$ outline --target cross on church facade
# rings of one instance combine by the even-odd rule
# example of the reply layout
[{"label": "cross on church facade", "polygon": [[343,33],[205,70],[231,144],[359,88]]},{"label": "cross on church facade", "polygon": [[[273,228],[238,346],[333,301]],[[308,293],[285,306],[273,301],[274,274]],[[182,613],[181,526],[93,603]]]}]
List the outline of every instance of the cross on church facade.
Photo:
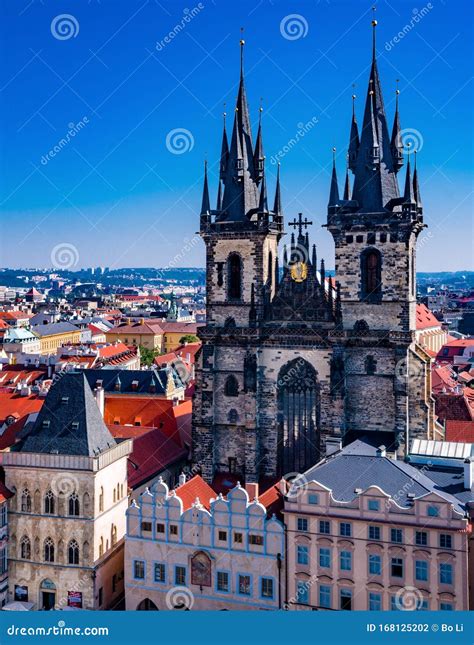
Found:
[{"label": "cross on church facade", "polygon": [[303,227],[306,229],[308,226],[313,224],[313,222],[308,220],[306,216],[304,220],[303,221],[302,213],[298,213],[298,219],[294,218],[293,222],[289,222],[289,226],[293,226],[294,228],[298,227],[298,235],[300,236],[302,235]]}]

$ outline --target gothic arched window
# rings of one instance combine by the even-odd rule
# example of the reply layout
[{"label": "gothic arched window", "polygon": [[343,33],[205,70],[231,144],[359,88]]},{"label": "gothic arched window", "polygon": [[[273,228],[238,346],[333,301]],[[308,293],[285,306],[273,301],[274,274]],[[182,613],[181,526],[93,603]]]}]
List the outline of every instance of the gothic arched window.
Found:
[{"label": "gothic arched window", "polygon": [[24,488],[22,492],[21,497],[21,511],[30,513],[32,509],[31,496],[28,489]]},{"label": "gothic arched window", "polygon": [[68,547],[68,562],[69,564],[78,565],[79,563],[79,547],[78,542],[74,539],[69,542]]},{"label": "gothic arched window", "polygon": [[114,524],[112,524],[111,531],[111,546],[113,546],[116,544],[117,540],[117,526]]},{"label": "gothic arched window", "polygon": [[368,355],[365,359],[365,368],[367,375],[371,375],[375,374],[377,367],[377,360],[375,359],[373,355]]},{"label": "gothic arched window", "polygon": [[239,416],[237,410],[233,409],[231,409],[228,414],[228,421],[229,423],[234,424],[238,423],[239,419]]},{"label": "gothic arched window", "polygon": [[46,494],[44,500],[44,513],[47,514],[54,514],[55,512],[55,498],[53,493],[50,489]]},{"label": "gothic arched window", "polygon": [[320,450],[319,441],[320,389],[316,371],[307,361],[300,357],[295,359],[283,366],[279,373],[277,382],[278,392],[278,443],[279,447],[278,468],[280,476],[290,473],[298,472],[302,473],[318,461]]},{"label": "gothic arched window", "polygon": [[69,498],[68,505],[68,514],[71,516],[79,516],[80,512],[80,508],[79,499],[78,495],[74,491]]},{"label": "gothic arched window", "polygon": [[27,536],[23,536],[20,541],[20,558],[23,559],[29,560],[31,557],[31,545],[30,540]]},{"label": "gothic arched window", "polygon": [[44,546],[44,561],[47,562],[54,562],[54,544],[53,540],[49,537],[45,539]]},{"label": "gothic arched window", "polygon": [[225,395],[231,397],[237,397],[239,393],[239,385],[237,379],[234,375],[229,375],[226,380],[225,385]]},{"label": "gothic arched window", "polygon": [[361,289],[363,299],[370,301],[380,301],[382,291],[381,278],[381,254],[377,249],[369,248],[364,251],[361,256],[361,274],[362,280]]},{"label": "gothic arched window", "polygon": [[228,295],[229,299],[237,300],[241,300],[241,294],[242,264],[240,256],[233,252],[228,259]]}]

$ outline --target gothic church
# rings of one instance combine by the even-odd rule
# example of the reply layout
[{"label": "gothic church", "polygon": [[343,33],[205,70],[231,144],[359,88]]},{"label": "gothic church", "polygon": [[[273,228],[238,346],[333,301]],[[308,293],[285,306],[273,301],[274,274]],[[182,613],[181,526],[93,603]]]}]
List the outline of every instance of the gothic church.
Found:
[{"label": "gothic church", "polygon": [[316,463],[333,442],[346,442],[367,434],[401,455],[414,437],[433,438],[433,409],[429,394],[429,359],[414,340],[416,296],[416,240],[424,225],[416,164],[406,157],[404,189],[400,194],[397,176],[405,162],[401,140],[398,97],[391,135],[387,121],[376,59],[374,20],[372,63],[361,128],[353,110],[348,151],[348,169],[341,198],[334,159],[326,225],[335,242],[335,278],[326,277],[324,259],[318,262],[316,246],[309,247],[308,217],[299,214],[289,225],[294,227],[288,247],[281,244],[286,229],[281,200],[279,171],[272,207],[268,200],[261,119],[254,145],[243,73],[243,40],[241,44],[240,81],[230,142],[224,124],[216,208],[211,208],[206,166],[199,232],[206,246],[207,323],[199,332],[203,344],[197,363],[193,426],[193,460],[209,482],[219,473],[230,473],[242,481],[255,482],[303,472]]}]

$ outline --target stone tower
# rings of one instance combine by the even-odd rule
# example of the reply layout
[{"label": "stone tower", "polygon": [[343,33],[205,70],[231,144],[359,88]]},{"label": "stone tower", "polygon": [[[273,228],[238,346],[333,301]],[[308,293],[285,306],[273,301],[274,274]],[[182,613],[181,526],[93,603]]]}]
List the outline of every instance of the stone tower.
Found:
[{"label": "stone tower", "polygon": [[193,408],[193,460],[207,481],[222,473],[250,482],[304,472],[323,456],[329,444],[372,433],[373,440],[402,453],[408,440],[415,436],[432,437],[433,407],[428,395],[429,360],[415,344],[415,244],[423,225],[417,170],[413,177],[408,159],[404,195],[399,192],[397,174],[403,164],[398,103],[391,137],[389,136],[375,54],[375,25],[374,21],[372,65],[361,133],[353,111],[348,164],[354,175],[353,196],[348,173],[341,199],[334,160],[326,226],[336,242],[335,277],[327,277],[323,259],[318,266],[316,247],[310,248],[307,228],[313,223],[300,213],[290,225],[296,229],[279,257],[277,245],[284,234],[279,170],[273,209],[268,206],[261,123],[253,146],[242,65],[230,147],[224,123],[216,210],[211,208],[206,163],[199,231],[206,245],[207,297],[207,323],[199,332],[203,344],[196,366],[196,390]]},{"label": "stone tower", "polygon": [[262,317],[265,304],[274,292],[278,269],[277,250],[282,231],[279,180],[276,189],[274,209],[269,209],[264,165],[261,114],[255,147],[253,143],[244,79],[243,59],[244,41],[241,41],[240,80],[230,144],[226,132],[225,113],[220,162],[217,207],[211,210],[206,163],[200,223],[200,234],[206,246],[207,326],[200,333],[203,345],[197,380],[198,391],[194,404],[193,450],[195,459],[208,479],[217,470],[246,472],[251,478],[255,478],[255,432],[256,350],[253,346],[255,328]]},{"label": "stone tower", "polygon": [[[388,128],[376,58],[376,23],[374,19],[372,61],[361,132],[358,128],[353,100],[353,107],[344,195],[340,198],[334,161],[328,208],[327,227],[335,241],[335,268],[340,287],[345,369],[345,433],[389,429],[395,433],[398,444],[403,445],[408,439],[408,425],[415,431],[419,425],[426,431],[426,420],[415,402],[417,389],[422,389],[426,376],[426,359],[419,355],[413,343],[416,326],[416,240],[424,226],[416,165],[413,179],[408,153],[404,191],[400,195],[397,176],[404,163],[404,152],[401,134],[397,89],[396,107],[391,136]],[[354,175],[352,195],[348,170]],[[410,401],[410,389],[414,397]]]}]

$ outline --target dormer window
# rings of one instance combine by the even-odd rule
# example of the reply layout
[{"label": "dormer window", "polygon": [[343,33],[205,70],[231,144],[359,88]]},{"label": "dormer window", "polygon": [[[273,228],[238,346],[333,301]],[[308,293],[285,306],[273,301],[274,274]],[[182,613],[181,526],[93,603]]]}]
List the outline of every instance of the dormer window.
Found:
[{"label": "dormer window", "polygon": [[67,396],[63,396],[61,399],[61,404],[64,405],[68,405],[69,399],[69,397]]},{"label": "dormer window", "polygon": [[46,429],[50,427],[50,420],[43,420],[42,426]]},{"label": "dormer window", "polygon": [[73,430],[78,430],[79,428],[79,422],[75,421],[74,423],[73,421],[71,425],[72,429]]}]

